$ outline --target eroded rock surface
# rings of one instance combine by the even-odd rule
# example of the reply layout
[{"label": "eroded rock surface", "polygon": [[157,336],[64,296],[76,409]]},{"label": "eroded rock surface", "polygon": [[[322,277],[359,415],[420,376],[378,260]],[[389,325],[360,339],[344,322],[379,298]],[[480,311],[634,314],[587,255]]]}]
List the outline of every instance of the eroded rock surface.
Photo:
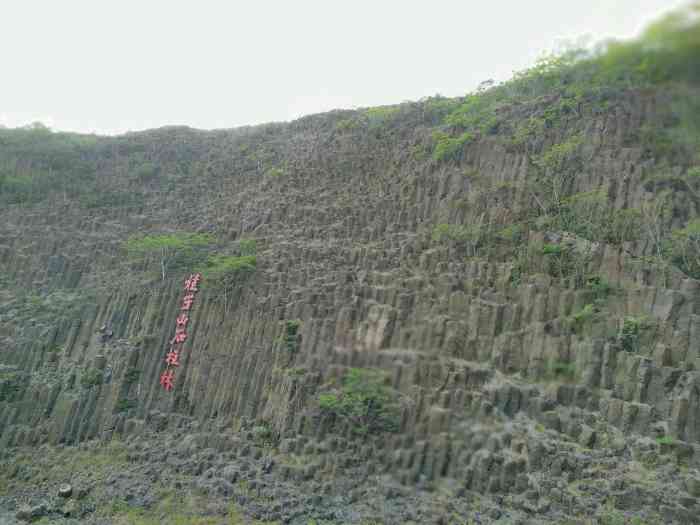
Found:
[{"label": "eroded rock surface", "polygon": [[[573,174],[569,196],[602,190],[610,210],[642,209],[668,186],[648,183],[661,169],[683,179],[689,166],[650,156],[637,138],[639,131],[663,122],[668,100],[663,92],[629,92],[604,109],[587,104],[522,149],[507,147],[498,135],[486,135],[465,146],[459,158],[441,162],[419,153],[430,148],[433,124],[426,103],[406,104],[379,126],[365,120],[362,112],[333,112],[283,124],[223,132],[199,132],[174,127],[104,140],[92,166],[107,188],[130,192],[126,159],[135,152],[160,167],[157,178],[140,186],[141,205],[91,207],[58,192],[33,205],[11,205],[0,210],[0,262],[5,286],[0,291],[0,441],[3,462],[1,506],[16,519],[109,520],[105,504],[150,509],[162,496],[157,489],[197,495],[212,505],[207,515],[224,521],[231,501],[249,518],[290,523],[357,523],[378,518],[386,523],[549,522],[623,516],[690,524],[700,513],[700,282],[671,266],[662,271],[648,262],[651,246],[642,238],[621,243],[588,240],[570,232],[531,227],[514,240],[501,233],[537,207],[528,185],[534,176],[533,159],[575,134],[582,144],[567,165]],[[184,270],[162,277],[127,261],[123,244],[131,235],[165,231],[208,232],[218,237],[218,247],[236,254],[241,239],[257,240],[257,268],[224,296],[205,282],[195,305],[174,391],[164,392],[158,380],[179,307]],[[318,397],[333,383],[338,387],[351,369],[378,370],[400,406],[395,428],[367,432],[362,422],[330,416]],[[698,215],[697,180],[670,190],[675,210],[666,227],[679,228]],[[124,454],[115,465],[103,458],[75,473],[62,472],[61,462],[114,442]],[[466,245],[441,225],[470,225],[493,224],[486,245]],[[563,252],[573,254],[580,275],[558,266]],[[529,247],[526,267],[520,264],[521,247]]]}]

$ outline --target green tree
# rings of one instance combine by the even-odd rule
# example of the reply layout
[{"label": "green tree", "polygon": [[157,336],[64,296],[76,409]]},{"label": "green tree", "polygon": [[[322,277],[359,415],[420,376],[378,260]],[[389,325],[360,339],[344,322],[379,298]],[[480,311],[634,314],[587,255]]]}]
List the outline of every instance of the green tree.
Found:
[{"label": "green tree", "polygon": [[127,239],[126,248],[130,258],[138,260],[145,260],[156,256],[159,262],[161,277],[164,282],[169,269],[186,264],[193,264],[206,257],[206,249],[214,243],[214,238],[211,234],[187,233],[174,233],[170,234],[148,235]]},{"label": "green tree", "polygon": [[700,279],[700,219],[695,219],[688,224],[685,228],[679,229],[674,231],[668,243],[668,250],[673,263],[686,274],[696,279]]}]

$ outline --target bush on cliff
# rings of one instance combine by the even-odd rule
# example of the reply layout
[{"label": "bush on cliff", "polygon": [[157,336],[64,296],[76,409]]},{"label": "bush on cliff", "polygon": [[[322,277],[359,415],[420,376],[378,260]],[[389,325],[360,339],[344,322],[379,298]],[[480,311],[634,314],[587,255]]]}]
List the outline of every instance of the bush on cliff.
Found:
[{"label": "bush on cliff", "polygon": [[320,409],[323,416],[330,417],[334,423],[349,423],[354,434],[363,435],[381,432],[395,432],[399,430],[401,413],[400,397],[398,392],[385,384],[385,374],[379,370],[355,368],[351,368],[342,379],[341,384],[320,393],[318,399]]}]

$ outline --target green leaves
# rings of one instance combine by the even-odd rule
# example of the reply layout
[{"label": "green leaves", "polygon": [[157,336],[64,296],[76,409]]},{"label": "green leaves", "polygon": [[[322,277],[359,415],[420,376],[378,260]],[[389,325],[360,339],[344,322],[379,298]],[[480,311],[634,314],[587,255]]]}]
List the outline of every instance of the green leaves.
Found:
[{"label": "green leaves", "polygon": [[223,279],[230,276],[255,271],[257,260],[255,255],[235,257],[236,256],[210,255],[207,259],[204,265],[198,268],[206,281],[214,281]]},{"label": "green leaves", "polygon": [[343,378],[341,387],[329,391],[321,392],[318,397],[319,407],[322,413],[342,421],[351,423],[353,432],[359,435],[370,433],[387,431],[392,432],[398,431],[401,412],[398,392],[384,384],[384,373],[379,370],[372,369],[350,368]]},{"label": "green leaves", "polygon": [[241,239],[239,243],[240,251],[242,256],[252,256],[256,254],[257,247],[257,243],[255,239]]},{"label": "green leaves", "polygon": [[161,276],[164,281],[167,274],[173,269],[188,270],[205,260],[207,256],[207,251],[215,242],[214,235],[203,233],[183,233],[158,234],[132,237],[127,240],[125,244],[126,250],[131,260],[145,264],[154,259],[159,262]]},{"label": "green leaves", "polygon": [[209,256],[204,263],[196,268],[203,276],[202,284],[204,289],[208,290],[212,296],[224,301],[226,309],[228,308],[231,292],[251,275],[255,272],[257,263],[256,255],[240,256],[231,256],[215,254]]},{"label": "green leaves", "polygon": [[638,352],[640,348],[640,338],[643,331],[650,328],[648,320],[644,317],[635,317],[629,316],[624,318],[618,339],[623,350],[629,352]]},{"label": "green leaves", "polygon": [[573,156],[575,151],[581,144],[584,141],[580,135],[574,135],[565,141],[552,146],[542,154],[533,159],[533,163],[542,169],[547,170],[557,171],[562,169],[567,161]]},{"label": "green leaves", "polygon": [[42,201],[51,191],[63,191],[73,194],[84,192],[86,188],[94,186],[95,178],[94,170],[90,168],[87,153],[99,143],[99,137],[69,133],[55,133],[39,123],[16,129],[0,129],[0,202],[9,203],[25,203]]},{"label": "green leaves", "polygon": [[435,146],[433,154],[433,158],[438,161],[441,161],[449,159],[458,159],[461,157],[464,146],[473,141],[475,136],[470,132],[465,132],[457,137],[452,137],[447,133],[436,131],[433,135],[433,139],[435,142]]},{"label": "green leaves", "polygon": [[365,113],[369,121],[370,127],[379,127],[392,121],[399,113],[402,107],[398,106],[383,106],[368,108]]},{"label": "green leaves", "polygon": [[94,368],[84,368],[80,376],[80,383],[82,387],[88,389],[102,384],[104,375],[102,371]]},{"label": "green leaves", "polygon": [[214,238],[211,234],[189,233],[174,233],[170,234],[148,235],[129,238],[126,243],[127,250],[132,254],[146,254],[158,252],[162,250],[181,250],[190,249],[207,246],[214,242]]},{"label": "green leaves", "polygon": [[669,240],[667,240],[665,250],[673,263],[686,274],[696,279],[700,279],[700,219],[695,219],[687,224],[685,228],[674,230]]},{"label": "green leaves", "polygon": [[285,322],[285,332],[283,342],[287,350],[291,354],[297,354],[301,340],[301,334],[299,334],[299,329],[302,323],[300,320],[289,320]]},{"label": "green leaves", "polygon": [[547,243],[542,246],[542,255],[553,255],[560,256],[564,252],[565,248],[558,244],[551,244]]}]

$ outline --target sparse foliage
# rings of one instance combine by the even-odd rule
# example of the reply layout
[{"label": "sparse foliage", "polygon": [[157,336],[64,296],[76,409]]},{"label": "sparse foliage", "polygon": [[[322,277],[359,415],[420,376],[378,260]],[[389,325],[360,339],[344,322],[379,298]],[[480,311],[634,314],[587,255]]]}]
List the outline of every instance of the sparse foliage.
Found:
[{"label": "sparse foliage", "polygon": [[338,387],[327,389],[319,394],[318,400],[321,413],[340,421],[349,422],[352,426],[353,432],[360,435],[387,431],[392,432],[399,430],[401,411],[398,392],[385,384],[385,377],[383,371],[371,369],[350,368]]}]

